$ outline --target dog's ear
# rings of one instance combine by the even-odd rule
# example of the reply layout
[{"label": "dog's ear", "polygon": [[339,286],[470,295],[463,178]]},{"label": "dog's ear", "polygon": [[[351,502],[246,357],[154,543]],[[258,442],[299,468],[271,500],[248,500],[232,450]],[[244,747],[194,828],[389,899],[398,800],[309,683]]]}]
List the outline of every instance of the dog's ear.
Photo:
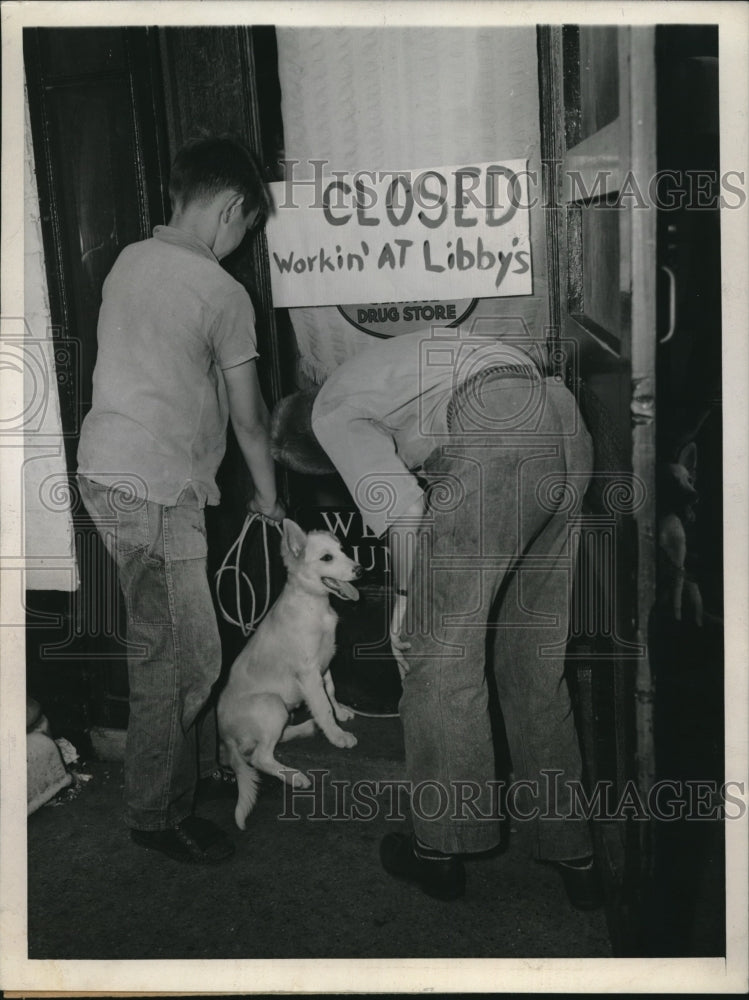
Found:
[{"label": "dog's ear", "polygon": [[305,549],[306,543],[306,534],[292,519],[283,519],[283,539],[289,551],[295,558],[299,558]]}]

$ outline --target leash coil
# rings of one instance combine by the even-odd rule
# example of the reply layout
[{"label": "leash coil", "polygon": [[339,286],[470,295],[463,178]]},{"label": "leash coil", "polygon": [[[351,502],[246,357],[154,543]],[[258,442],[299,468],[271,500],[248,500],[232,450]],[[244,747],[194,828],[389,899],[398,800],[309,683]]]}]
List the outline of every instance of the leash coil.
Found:
[{"label": "leash coil", "polygon": [[[268,539],[268,530],[271,526],[282,535],[282,527],[280,523],[254,511],[246,517],[238,537],[228,551],[214,577],[218,607],[224,619],[241,630],[244,637],[248,637],[257,627],[269,609],[271,597],[270,558]],[[249,577],[241,568],[242,552],[249,530],[256,521],[260,521],[262,529],[265,583],[265,600],[262,609],[258,612],[258,600],[255,588]],[[221,597],[221,580],[224,574],[234,572],[234,595],[236,603],[236,617],[233,617],[225,607]],[[242,582],[245,583],[250,595],[251,607],[249,618],[245,620],[242,610]]]}]

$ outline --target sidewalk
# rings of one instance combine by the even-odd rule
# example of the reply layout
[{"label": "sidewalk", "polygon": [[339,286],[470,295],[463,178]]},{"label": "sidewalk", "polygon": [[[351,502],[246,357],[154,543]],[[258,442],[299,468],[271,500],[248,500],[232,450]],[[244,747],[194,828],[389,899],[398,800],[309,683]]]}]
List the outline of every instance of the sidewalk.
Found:
[{"label": "sidewalk", "polygon": [[[370,820],[336,819],[335,788],[327,781],[321,818],[313,819],[314,802],[299,800],[300,819],[279,819],[285,808],[284,788],[271,778],[263,781],[260,798],[243,834],[233,825],[233,801],[224,799],[203,804],[198,811],[229,829],[238,849],[230,862],[214,868],[185,867],[133,846],[121,821],[122,765],[92,762],[83,769],[94,777],[57,805],[44,807],[29,818],[29,958],[74,959],[190,958],[607,957],[611,955],[604,910],[581,914],[570,907],[556,872],[532,862],[521,825],[511,834],[509,849],[496,857],[467,863],[468,888],[465,898],[451,904],[432,900],[413,887],[393,880],[380,869],[377,844],[384,833],[400,826],[380,815]],[[329,769],[332,781],[385,780],[403,777],[403,751],[399,720],[358,718],[350,725],[360,742],[351,752],[334,749],[320,736],[279,746],[279,758],[304,769]]]}]

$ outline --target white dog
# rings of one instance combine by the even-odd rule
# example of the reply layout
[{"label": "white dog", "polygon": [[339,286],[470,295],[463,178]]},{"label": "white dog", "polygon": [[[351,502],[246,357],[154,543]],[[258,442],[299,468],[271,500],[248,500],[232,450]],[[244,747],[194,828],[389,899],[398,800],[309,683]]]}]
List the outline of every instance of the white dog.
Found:
[{"label": "white dog", "polygon": [[[316,723],[333,745],[347,749],[357,744],[356,737],[337,724],[351,719],[355,713],[337,703],[329,666],[334,654],[337,617],[328,600],[330,591],[348,600],[358,600],[358,593],[350,582],[361,577],[361,567],[345,555],[337,539],[329,532],[317,531],[306,534],[293,520],[283,520],[282,555],[288,577],[282,593],[233,664],[226,686],[219,697],[217,712],[223,762],[230,764],[236,773],[238,792],[235,820],[240,829],[245,829],[245,820],[255,803],[261,770],[300,788],[310,787],[310,779],[300,771],[286,768],[273,757],[277,742],[312,734]],[[289,713],[305,701],[314,719],[289,727]]]}]

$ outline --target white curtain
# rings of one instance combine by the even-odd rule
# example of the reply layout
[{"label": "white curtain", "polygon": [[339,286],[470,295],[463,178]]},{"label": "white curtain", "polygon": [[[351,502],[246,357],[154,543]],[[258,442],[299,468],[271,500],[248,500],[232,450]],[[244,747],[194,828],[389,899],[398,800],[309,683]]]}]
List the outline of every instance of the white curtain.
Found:
[{"label": "white curtain", "polygon": [[[286,158],[301,161],[294,169],[294,177],[312,178],[309,159],[326,160],[334,170],[371,170],[417,169],[512,158],[529,159],[529,169],[540,171],[536,28],[345,28],[279,28],[278,48]],[[349,325],[334,307],[291,309],[299,349],[301,374],[319,382],[337,365],[372,340]],[[496,317],[500,326],[513,336],[526,325],[540,338],[546,309],[545,257],[542,213],[539,209],[531,214],[534,296],[519,298],[482,300],[474,316]]]},{"label": "white curtain", "polygon": [[42,242],[40,217],[28,107],[27,103],[25,117],[24,183],[24,323],[18,326],[25,334],[23,343],[13,345],[24,374],[24,460],[22,481],[23,553],[26,564],[26,589],[75,590],[78,585],[66,467],[51,328],[51,320]]}]

